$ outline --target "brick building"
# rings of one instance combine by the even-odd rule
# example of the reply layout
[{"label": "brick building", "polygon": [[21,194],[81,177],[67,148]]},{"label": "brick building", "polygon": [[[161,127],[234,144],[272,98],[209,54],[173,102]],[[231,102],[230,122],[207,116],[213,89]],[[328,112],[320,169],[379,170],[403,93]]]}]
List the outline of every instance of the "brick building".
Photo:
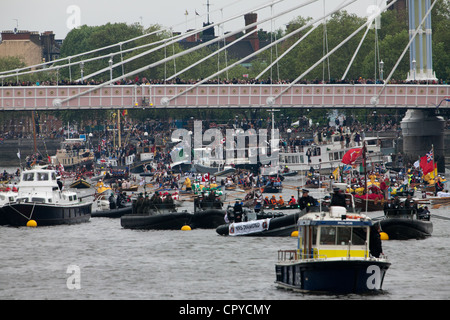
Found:
[{"label": "brick building", "polygon": [[28,66],[39,64],[45,61],[52,61],[59,58],[60,54],[60,42],[56,40],[53,31],[47,31],[41,34],[34,31],[1,31],[0,52],[0,58],[11,56],[20,57],[24,62]]}]

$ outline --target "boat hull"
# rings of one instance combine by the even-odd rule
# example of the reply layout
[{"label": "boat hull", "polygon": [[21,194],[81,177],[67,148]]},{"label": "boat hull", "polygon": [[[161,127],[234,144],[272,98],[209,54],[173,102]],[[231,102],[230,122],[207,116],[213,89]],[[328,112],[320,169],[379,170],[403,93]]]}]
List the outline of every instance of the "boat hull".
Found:
[{"label": "boat hull", "polygon": [[273,186],[275,187],[270,186],[266,186],[264,187],[262,192],[265,193],[282,193],[283,188],[280,186]]},{"label": "boat hull", "polygon": [[92,207],[92,203],[81,204],[74,206],[59,206],[46,204],[32,203],[14,203],[3,206],[1,210],[1,213],[3,217],[2,222],[4,225],[17,226],[15,227],[25,226],[29,220],[35,220],[38,226],[47,226],[67,224],[74,224],[86,222],[90,221]]},{"label": "boat hull", "polygon": [[[216,228],[216,232],[220,235],[244,236],[248,236],[259,237],[261,236],[266,237],[280,237],[291,236],[292,232],[298,229],[297,221],[301,214],[296,212],[295,214],[291,214],[273,218],[271,219],[260,219],[236,224],[223,224]],[[242,229],[247,230],[244,232],[237,232],[237,227],[242,227]],[[263,226],[266,221],[267,227]],[[250,228],[255,227],[253,230]]]},{"label": "boat hull", "polygon": [[90,183],[83,179],[79,179],[75,181],[68,187],[73,188],[82,189],[89,188],[91,187]]},{"label": "boat hull", "polygon": [[100,217],[115,218],[119,218],[124,215],[127,214],[131,214],[132,212],[132,206],[125,206],[127,207],[113,209],[96,211],[91,213],[91,217]]},{"label": "boat hull", "polygon": [[381,261],[376,259],[347,259],[345,260],[310,260],[295,262],[278,263],[275,267],[276,271],[276,285],[281,288],[290,289],[296,291],[349,294],[347,293],[364,293],[373,292],[381,290],[385,274],[391,264],[385,261]]},{"label": "boat hull", "polygon": [[216,228],[224,223],[224,219],[226,212],[221,209],[210,208],[202,211],[197,211],[193,214],[191,227],[194,228],[208,229],[212,229]]},{"label": "boat hull", "polygon": [[167,213],[134,214],[124,215],[121,218],[121,226],[127,229],[150,230],[180,230],[184,226],[190,224],[192,219],[192,214],[185,212],[169,212]]},{"label": "boat hull", "polygon": [[433,226],[432,222],[428,221],[414,219],[402,218],[388,218],[380,221],[380,225],[383,232],[387,233],[390,239],[396,240],[419,239],[424,239],[431,236],[433,230]]}]

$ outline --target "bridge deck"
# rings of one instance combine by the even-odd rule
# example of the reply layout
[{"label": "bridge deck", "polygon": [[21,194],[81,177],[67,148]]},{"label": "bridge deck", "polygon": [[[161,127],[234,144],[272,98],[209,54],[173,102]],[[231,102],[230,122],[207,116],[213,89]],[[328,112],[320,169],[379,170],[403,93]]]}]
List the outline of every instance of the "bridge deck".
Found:
[{"label": "bridge deck", "polygon": [[[100,109],[144,107],[159,108],[262,108],[295,108],[299,107],[318,108],[421,108],[433,109],[446,97],[450,97],[450,85],[388,85],[380,96],[377,104],[373,104],[373,98],[381,89],[383,85],[344,85],[340,84],[332,85],[295,85],[286,92],[272,105],[268,103],[268,98],[276,96],[288,85],[264,85],[244,84],[242,85],[201,85],[187,92],[191,85],[146,85],[106,86],[99,88],[92,86],[22,86],[0,87],[0,109],[5,110],[18,110]],[[440,108],[450,108],[449,101],[443,101]],[[165,103],[164,101],[180,93],[185,93]],[[88,93],[82,94],[91,89],[95,89]],[[77,98],[72,96],[83,94]],[[63,101],[71,97],[68,101]]]}]

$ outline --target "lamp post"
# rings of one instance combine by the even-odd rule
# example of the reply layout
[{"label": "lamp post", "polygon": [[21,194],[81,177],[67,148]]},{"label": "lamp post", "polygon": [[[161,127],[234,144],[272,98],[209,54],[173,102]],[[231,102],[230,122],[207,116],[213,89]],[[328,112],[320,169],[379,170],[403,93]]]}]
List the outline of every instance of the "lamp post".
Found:
[{"label": "lamp post", "polygon": [[384,62],[381,60],[379,64],[380,68],[380,78],[382,79],[380,79],[383,84],[383,76]]},{"label": "lamp post", "polygon": [[84,62],[82,61],[81,60],[80,65],[81,79],[81,83],[84,83]]},{"label": "lamp post", "polygon": [[110,80],[112,80],[112,69],[113,61],[112,56],[109,60],[110,75]]}]

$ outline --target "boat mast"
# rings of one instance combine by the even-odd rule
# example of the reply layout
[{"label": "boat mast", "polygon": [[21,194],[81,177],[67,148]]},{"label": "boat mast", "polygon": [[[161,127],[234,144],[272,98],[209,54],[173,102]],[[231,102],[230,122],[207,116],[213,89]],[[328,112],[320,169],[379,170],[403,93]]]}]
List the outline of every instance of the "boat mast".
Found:
[{"label": "boat mast", "polygon": [[36,127],[35,116],[35,112],[33,109],[32,114],[33,131],[34,150],[35,155],[37,152],[36,135]]}]

